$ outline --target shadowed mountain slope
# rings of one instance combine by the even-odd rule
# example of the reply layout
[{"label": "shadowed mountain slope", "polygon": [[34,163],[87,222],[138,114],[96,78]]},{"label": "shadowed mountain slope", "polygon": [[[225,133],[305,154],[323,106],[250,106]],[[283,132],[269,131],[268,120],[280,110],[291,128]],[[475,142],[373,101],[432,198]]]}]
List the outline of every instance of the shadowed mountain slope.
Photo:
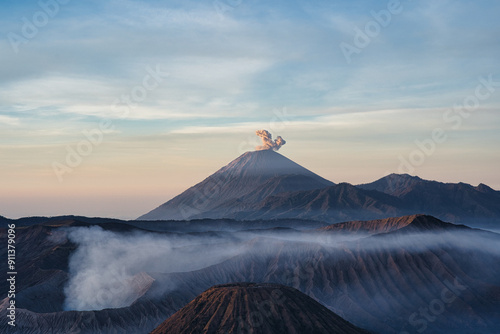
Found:
[{"label": "shadowed mountain slope", "polygon": [[391,174],[372,183],[359,185],[357,187],[368,190],[373,190],[385,193],[396,197],[402,201],[405,208],[416,213],[418,212],[433,215],[439,218],[458,223],[473,221],[478,225],[489,222],[490,224],[500,223],[500,191],[496,191],[482,183],[476,187],[465,183],[446,183],[424,180],[418,177],[405,174]]},{"label": "shadowed mountain slope", "polygon": [[229,217],[241,219],[244,217],[251,219],[263,219],[301,217],[332,222],[345,221],[355,219],[365,219],[382,218],[401,215],[406,213],[402,206],[401,201],[394,197],[380,192],[360,189],[347,183],[343,183],[320,189],[306,191],[288,192],[278,194],[273,196],[269,196],[264,200],[248,207],[246,211],[235,213]]},{"label": "shadowed mountain slope", "polygon": [[418,177],[405,174],[391,174],[372,183],[354,186],[347,183],[335,184],[317,175],[278,153],[271,150],[247,152],[201,182],[148,213],[138,218],[138,220],[179,220],[231,218],[240,220],[294,218],[318,220],[330,223],[354,220],[378,219],[411,214],[428,214],[450,222],[494,229],[500,224],[500,192],[480,183],[477,187],[463,183],[452,184],[424,180]]},{"label": "shadowed mountain slope", "polygon": [[404,228],[408,230],[425,231],[436,230],[450,228],[455,228],[458,226],[448,223],[446,223],[434,217],[428,215],[416,214],[418,215],[413,215],[366,221],[352,221],[330,225],[317,229],[317,231],[324,231],[340,233],[360,234],[361,233],[372,234],[392,232]]},{"label": "shadowed mountain slope", "polygon": [[190,188],[166,203],[137,219],[142,220],[166,220],[200,218],[220,218],[221,214],[204,214],[215,209],[224,212],[228,209],[235,210],[234,201],[250,195],[252,203],[256,200],[260,200],[267,196],[283,190],[309,190],[333,185],[333,183],[317,175],[278,153],[271,150],[263,150],[245,153],[198,184]]},{"label": "shadowed mountain slope", "polygon": [[237,333],[272,334],[276,333],[347,334],[368,334],[368,332],[358,328],[343,319],[314,300],[295,289],[281,285],[272,284],[236,283],[215,286],[204,292],[155,329],[151,334],[187,334],[191,333],[208,334]]},{"label": "shadowed mountain slope", "polygon": [[[193,293],[201,288],[223,283],[246,281],[282,284],[293,287],[315,299],[343,318],[357,326],[379,333],[417,332],[425,327],[428,333],[457,333],[464,334],[475,332],[494,334],[500,323],[500,269],[496,264],[500,263],[499,252],[492,249],[500,240],[498,234],[445,223],[430,216],[416,215],[411,217],[396,218],[391,224],[397,228],[387,233],[381,233],[348,242],[338,241],[334,233],[315,239],[303,238],[299,241],[274,240],[270,238],[257,238],[249,242],[249,250],[245,253],[218,264],[194,272],[155,276],[156,283],[181,282],[178,290],[170,295],[177,295],[179,290]],[[428,310],[430,305],[440,302],[443,294],[447,297],[444,309],[431,316],[433,321],[426,321],[420,310]],[[366,222],[368,226],[378,222]]]},{"label": "shadowed mountain slope", "polygon": [[[169,268],[175,267],[179,254],[189,254],[190,258],[206,264],[193,269],[160,272],[156,265],[149,270],[133,271],[133,280],[127,280],[124,284],[136,286],[137,291],[130,306],[89,311],[63,311],[64,289],[69,278],[68,265],[72,255],[80,246],[67,241],[68,229],[87,228],[76,222],[60,223],[56,226],[33,226],[17,229],[19,277],[16,310],[17,327],[13,330],[5,322],[0,325],[0,330],[15,333],[54,333],[54,328],[63,333],[148,333],[207,289],[215,285],[238,282],[273,283],[292,287],[311,297],[344,319],[357,326],[378,333],[399,334],[403,332],[413,333],[425,329],[426,333],[497,334],[500,327],[500,256],[497,245],[500,241],[498,234],[445,223],[433,217],[421,215],[372,221],[343,223],[344,229],[355,234],[350,238],[342,239],[342,228],[309,231],[284,229],[241,231],[198,232],[185,234],[191,244],[199,245],[194,248],[186,244],[173,250],[165,259]],[[135,234],[149,234],[164,238],[167,243],[179,238],[183,233],[163,233],[140,231],[124,222],[123,226],[113,221],[105,231],[129,237]],[[444,302],[444,308],[434,309],[432,321],[426,321],[420,311],[439,306]],[[206,254],[218,249],[229,255],[213,262]],[[111,268],[115,264],[113,257],[100,252],[98,261],[105,259]],[[6,298],[0,302],[0,316],[6,317]],[[231,239],[241,251],[229,250],[226,246]],[[0,242],[7,242],[6,230],[0,229]],[[6,263],[0,263],[0,270],[7,271]],[[139,249],[147,248],[147,244],[140,244]]]}]

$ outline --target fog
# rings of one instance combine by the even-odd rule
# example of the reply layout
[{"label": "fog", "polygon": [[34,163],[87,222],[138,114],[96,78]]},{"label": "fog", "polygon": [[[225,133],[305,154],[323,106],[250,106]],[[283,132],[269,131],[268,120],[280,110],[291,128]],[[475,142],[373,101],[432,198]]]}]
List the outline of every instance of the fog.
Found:
[{"label": "fog", "polygon": [[70,277],[69,283],[65,289],[66,299],[65,310],[93,310],[128,306],[129,302],[137,292],[137,285],[132,284],[136,274],[147,272],[156,272],[165,273],[190,271],[223,261],[244,251],[245,245],[232,238],[222,239],[218,237],[203,236],[199,237],[187,235],[148,233],[143,232],[121,233],[107,231],[97,226],[73,228],[68,230],[68,238],[79,246],[76,252],[71,256],[69,265]]},{"label": "fog", "polygon": [[[396,251],[421,252],[437,249],[456,248],[468,251],[487,253],[500,257],[500,250],[498,246],[499,236],[493,233],[469,230],[450,229],[444,232],[394,233],[372,236],[365,234],[352,235],[335,232],[321,231],[271,230],[197,233],[193,234],[144,232],[112,232],[97,226],[90,227],[74,227],[66,229],[67,238],[79,246],[70,258],[69,269],[70,278],[65,290],[65,310],[95,310],[128,306],[147,291],[153,280],[148,274],[186,272],[204,268],[224,261],[233,257],[249,255],[263,257],[275,254],[284,246],[300,261],[310,261],[310,253],[320,249],[323,253],[348,252]],[[169,290],[175,289],[175,282],[163,288]]]}]

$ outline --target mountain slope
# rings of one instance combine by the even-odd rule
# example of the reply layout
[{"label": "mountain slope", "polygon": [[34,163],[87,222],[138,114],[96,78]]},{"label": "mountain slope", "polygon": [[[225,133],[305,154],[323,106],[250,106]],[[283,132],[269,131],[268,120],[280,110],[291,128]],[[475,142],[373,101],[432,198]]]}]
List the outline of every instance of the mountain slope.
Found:
[{"label": "mountain slope", "polygon": [[306,295],[295,289],[281,285],[272,284],[236,283],[215,286],[207,290],[156,328],[152,334],[224,333],[310,333],[365,334],[369,333],[354,326]]},{"label": "mountain slope", "polygon": [[385,233],[399,230],[405,228],[412,230],[424,231],[440,229],[444,229],[448,227],[457,227],[449,223],[446,223],[434,217],[427,215],[417,214],[413,215],[398,217],[392,217],[383,219],[364,221],[351,221],[342,223],[338,223],[319,228],[317,231],[357,234],[359,235],[363,233],[370,234]]},{"label": "mountain slope", "polygon": [[155,277],[157,284],[179,282],[179,288],[169,295],[178,295],[182,290],[191,292],[217,284],[242,281],[282,284],[293,287],[315,299],[343,318],[357,326],[379,333],[421,332],[423,327],[421,310],[429,309],[444,293],[447,301],[443,311],[426,323],[426,333],[481,333],[496,334],[500,324],[500,268],[496,265],[500,259],[498,251],[491,251],[500,240],[500,235],[445,223],[432,217],[421,215],[411,217],[399,217],[395,222],[400,228],[388,233],[382,233],[355,241],[336,243],[334,238],[322,243],[308,242],[306,237],[299,241],[289,241],[266,238],[258,238],[251,241],[249,251],[218,264],[195,271]]},{"label": "mountain slope", "polygon": [[229,216],[235,218],[262,219],[304,217],[331,222],[345,221],[355,219],[385,218],[386,217],[402,215],[406,213],[401,202],[398,198],[379,192],[360,189],[347,183],[342,183],[337,185],[315,190],[281,193],[271,196],[247,208],[247,211],[237,213]]},{"label": "mountain slope", "polygon": [[500,224],[500,192],[482,184],[476,187],[463,183],[455,184],[424,180],[418,177],[405,174],[391,174],[372,183],[355,186],[345,183],[336,185],[304,168],[278,153],[271,150],[247,152],[201,182],[150,212],[138,218],[138,220],[181,220],[230,218],[239,220],[293,218],[319,220],[329,223],[353,220],[364,220],[416,214],[428,214],[450,222],[494,229]]},{"label": "mountain slope", "polygon": [[206,215],[204,213],[217,208],[233,208],[235,201],[255,191],[254,196],[266,196],[282,189],[292,190],[309,190],[333,185],[333,183],[317,175],[278,153],[271,150],[260,150],[262,151],[247,152],[201,182],[150,212],[138,218],[140,220],[166,220],[220,217],[218,214]]},{"label": "mountain slope", "polygon": [[404,207],[415,213],[419,212],[436,216],[439,218],[459,223],[474,221],[477,226],[483,222],[500,223],[500,191],[496,191],[483,184],[476,187],[463,183],[443,183],[435,181],[424,180],[418,177],[412,176],[405,174],[391,174],[372,183],[359,185],[357,187],[367,190],[374,190],[394,196],[402,200]]},{"label": "mountain slope", "polygon": [[[374,221],[344,223],[346,231],[353,230],[354,237],[339,240],[336,236],[343,233],[341,229],[307,231],[233,232],[219,233],[219,241],[240,239],[243,253],[234,253],[224,246],[223,252],[235,255],[219,263],[211,262],[201,269],[162,273],[156,269],[137,276],[135,280],[141,288],[135,302],[128,307],[88,311],[63,311],[64,291],[68,277],[68,262],[78,245],[70,243],[65,236],[71,226],[89,226],[76,222],[62,223],[56,219],[56,226],[34,226],[18,228],[16,235],[19,271],[25,273],[18,283],[16,297],[19,302],[16,315],[17,326],[14,330],[4,322],[0,324],[0,332],[25,333],[148,333],[211,286],[235,282],[275,283],[290,286],[311,297],[354,325],[379,333],[398,334],[403,332],[414,333],[423,328],[420,310],[435,306],[445,293],[446,307],[426,323],[425,333],[482,334],[497,334],[500,327],[500,256],[497,246],[500,242],[499,234],[448,224],[430,216],[415,215]],[[103,229],[129,237],[137,234],[152,233],[132,227],[126,222],[98,223]],[[221,245],[202,242],[202,248],[182,248],[183,253],[195,254],[198,261]],[[186,235],[186,241],[213,236],[212,225],[200,223],[195,229],[199,232]],[[170,262],[169,267],[184,261],[176,255],[161,260]],[[163,233],[167,245],[182,234]],[[7,298],[0,302],[0,316],[5,318]],[[99,252],[110,266],[116,265],[111,257]],[[0,242],[6,242],[7,237],[5,229],[0,229]],[[0,263],[0,270],[7,272],[7,263]],[[367,237],[363,230],[369,230],[372,235]],[[1,284],[6,292],[8,287],[6,282]],[[410,316],[419,322],[409,322]],[[250,229],[254,222],[246,222]],[[310,226],[307,220],[303,227]]]}]

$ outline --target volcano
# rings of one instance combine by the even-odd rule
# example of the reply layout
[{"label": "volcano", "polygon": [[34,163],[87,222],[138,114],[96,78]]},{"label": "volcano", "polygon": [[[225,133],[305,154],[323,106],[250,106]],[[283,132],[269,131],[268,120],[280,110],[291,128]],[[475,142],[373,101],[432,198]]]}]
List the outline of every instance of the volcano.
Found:
[{"label": "volcano", "polygon": [[[38,216],[16,229],[17,268],[23,275],[16,288],[16,330],[5,322],[0,323],[0,333],[82,333],[102,334],[125,333],[149,333],[168,319],[169,333],[185,328],[187,333],[200,333],[196,326],[210,323],[210,330],[238,326],[248,314],[251,328],[288,328],[281,333],[312,333],[316,331],[302,330],[296,319],[306,319],[312,325],[323,324],[324,309],[316,305],[316,301],[349,323],[372,332],[392,334],[410,333],[497,334],[500,327],[500,261],[499,234],[447,223],[428,215],[412,215],[385,219],[349,222],[311,229],[310,221],[303,221],[305,229],[254,229],[255,222],[228,221],[226,226],[244,224],[250,230],[232,229],[215,232],[218,221],[201,221],[195,233],[189,232],[192,224],[172,222],[152,222],[144,230],[142,221],[122,221],[106,218],[45,218],[41,224]],[[67,310],[64,306],[68,297],[65,292],[75,264],[73,255],[85,244],[67,237],[73,229],[84,230],[103,229],[103,233],[115,236],[91,247],[104,247],[93,256],[96,264],[105,257],[107,270],[116,271],[138,253],[146,267],[134,269],[124,283],[133,289],[126,295],[117,290],[107,290],[131,306],[90,310]],[[258,313],[259,309],[270,310],[269,304],[261,301],[269,301],[276,284],[289,287],[279,287],[278,301],[290,294],[286,302],[274,308],[284,316],[277,321],[275,313]],[[166,245],[179,246],[169,250],[169,255],[151,263],[152,256],[161,249],[149,240],[140,241],[146,233]],[[121,252],[118,258],[105,251],[110,243],[118,245],[116,237],[137,247],[135,251]],[[7,315],[8,297],[0,301],[0,318]],[[330,319],[344,330],[351,327],[332,315]],[[256,287],[232,286],[235,282],[255,282]],[[7,242],[7,229],[0,227],[0,242]],[[228,254],[223,261],[213,261],[212,254]],[[0,290],[9,291],[9,281],[0,282]],[[8,272],[7,261],[0,263],[0,271]],[[184,266],[185,261],[202,263],[197,270],[190,262]],[[186,226],[187,233],[180,233],[179,226]],[[285,224],[286,220],[274,220],[273,224]],[[194,319],[193,304],[200,317]],[[109,296],[100,289],[96,296]],[[433,307],[444,302],[443,309]],[[5,219],[10,224],[20,221]],[[430,314],[434,321],[425,321]],[[85,240],[91,240],[85,231]]]},{"label": "volcano", "polygon": [[356,327],[311,298],[295,289],[281,285],[275,284],[235,283],[215,286],[207,290],[156,328],[151,334],[209,333],[305,333],[328,334],[332,333],[345,334],[368,334],[368,332]]},{"label": "volcano", "polygon": [[201,182],[150,212],[138,218],[138,220],[173,220],[218,219],[255,220],[298,219],[319,221],[328,224],[348,221],[382,219],[391,217],[418,214],[427,214],[453,223],[496,230],[500,222],[500,192],[482,184],[476,187],[463,183],[444,183],[426,180],[405,174],[391,174],[374,182],[355,186],[348,183],[334,184],[271,149],[245,153]]},{"label": "volcano", "polygon": [[260,201],[268,196],[283,192],[314,190],[334,185],[334,183],[323,178],[276,152],[272,150],[261,150],[245,153],[201,182],[190,188],[157,208],[138,218],[138,220],[185,220],[199,218],[216,218],[228,216],[233,212],[243,211],[246,206]]}]

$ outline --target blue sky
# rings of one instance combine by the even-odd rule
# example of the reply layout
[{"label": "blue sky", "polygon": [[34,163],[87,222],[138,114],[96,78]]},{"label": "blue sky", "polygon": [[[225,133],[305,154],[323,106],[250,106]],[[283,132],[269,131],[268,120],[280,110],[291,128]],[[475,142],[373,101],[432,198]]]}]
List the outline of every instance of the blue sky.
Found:
[{"label": "blue sky", "polygon": [[[426,178],[449,182],[485,183],[500,190],[498,167],[500,163],[500,83],[492,88],[480,87],[481,102],[463,114],[448,110],[474,96],[482,81],[500,82],[500,2],[494,1],[392,1],[267,1],[245,0],[189,1],[52,1],[2,1],[0,53],[0,214],[7,216],[78,214],[135,218],[195,183],[258,143],[253,131],[263,128],[283,137],[289,142],[279,152],[334,182],[366,183],[392,172],[407,171],[400,162],[414,160],[410,173]],[[75,149],[85,137],[81,131],[96,131],[103,120],[112,125],[74,168],[67,164],[68,147]],[[356,31],[368,32],[369,43],[346,59],[341,44],[355,46]],[[421,149],[416,142],[429,143],[435,129],[441,129],[446,139]],[[388,7],[397,8],[382,25],[376,22],[373,13],[388,13]],[[149,76],[156,71],[162,74],[157,83]],[[132,108],[122,98],[128,95]],[[34,24],[36,33],[25,26]]]}]

